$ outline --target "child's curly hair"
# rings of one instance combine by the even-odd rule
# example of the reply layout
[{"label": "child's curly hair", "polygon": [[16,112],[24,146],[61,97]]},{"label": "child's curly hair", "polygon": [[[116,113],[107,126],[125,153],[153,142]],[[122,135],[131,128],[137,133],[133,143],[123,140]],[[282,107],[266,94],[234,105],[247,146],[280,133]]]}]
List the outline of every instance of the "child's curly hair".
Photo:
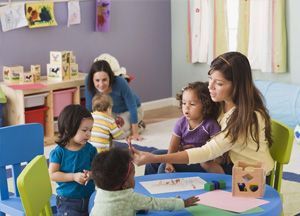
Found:
[{"label": "child's curly hair", "polygon": [[182,98],[183,92],[187,90],[191,90],[195,92],[198,98],[202,104],[202,114],[204,119],[209,118],[217,119],[217,116],[218,118],[220,108],[218,103],[213,102],[210,96],[209,90],[208,87],[208,82],[191,82],[193,83],[189,83],[186,87],[182,88],[182,91],[176,95],[176,99],[178,100],[180,104],[180,108],[182,108]]}]

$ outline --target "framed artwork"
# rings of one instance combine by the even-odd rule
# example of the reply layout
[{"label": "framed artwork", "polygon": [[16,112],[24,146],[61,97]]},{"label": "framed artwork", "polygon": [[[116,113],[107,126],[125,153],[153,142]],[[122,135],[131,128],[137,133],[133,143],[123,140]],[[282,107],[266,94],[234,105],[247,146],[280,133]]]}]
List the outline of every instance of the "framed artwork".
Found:
[{"label": "framed artwork", "polygon": [[102,32],[106,32],[109,31],[110,21],[110,7],[111,3],[110,0],[96,0],[96,31]]},{"label": "framed artwork", "polygon": [[50,26],[56,26],[57,24],[56,19],[55,21],[53,2],[40,2],[36,3],[26,3],[26,16],[28,23],[29,28],[47,27]]}]

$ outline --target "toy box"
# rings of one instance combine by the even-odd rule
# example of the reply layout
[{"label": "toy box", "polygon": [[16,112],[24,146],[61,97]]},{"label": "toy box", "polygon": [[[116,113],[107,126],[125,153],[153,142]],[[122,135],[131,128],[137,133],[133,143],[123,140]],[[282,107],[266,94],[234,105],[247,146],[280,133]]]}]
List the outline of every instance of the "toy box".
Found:
[{"label": "toy box", "polygon": [[23,79],[24,67],[22,66],[14,66],[10,67],[4,66],[3,69],[3,79],[5,83],[12,84],[17,84]]},{"label": "toy box", "polygon": [[70,63],[70,79],[77,78],[78,76],[78,72],[79,74],[78,69],[78,64],[74,63]]},{"label": "toy box", "polygon": [[70,65],[68,64],[47,64],[47,79],[49,80],[56,81],[69,80],[70,78]]},{"label": "toy box", "polygon": [[252,165],[239,161],[234,165],[232,175],[232,190],[233,196],[249,197],[260,198],[258,197],[263,197],[265,189],[265,172],[263,168],[261,163],[258,163],[254,165],[250,164]]},{"label": "toy box", "polygon": [[40,81],[41,73],[41,66],[39,65],[31,65],[31,69],[30,71],[33,75],[34,82]]},{"label": "toy box", "polygon": [[34,76],[32,72],[24,72],[23,75],[23,77],[21,77],[20,82],[25,84],[34,83]]}]

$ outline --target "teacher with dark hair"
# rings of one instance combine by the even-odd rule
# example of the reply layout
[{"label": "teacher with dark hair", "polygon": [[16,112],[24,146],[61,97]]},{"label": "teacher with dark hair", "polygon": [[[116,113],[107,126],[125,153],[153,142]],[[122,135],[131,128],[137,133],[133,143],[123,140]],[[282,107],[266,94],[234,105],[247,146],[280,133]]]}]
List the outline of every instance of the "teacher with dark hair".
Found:
[{"label": "teacher with dark hair", "polygon": [[85,86],[86,86],[85,90],[86,108],[90,111],[92,111],[92,99],[95,94],[99,92],[109,94],[113,100],[113,104],[112,111],[114,116],[119,124],[120,128],[129,136],[130,135],[133,140],[142,140],[142,138],[138,132],[145,128],[145,125],[143,121],[143,111],[141,107],[141,103],[139,98],[133,91],[129,86],[127,82],[124,77],[120,76],[115,76],[108,61],[102,60],[96,60],[92,65],[89,73],[86,79]]}]

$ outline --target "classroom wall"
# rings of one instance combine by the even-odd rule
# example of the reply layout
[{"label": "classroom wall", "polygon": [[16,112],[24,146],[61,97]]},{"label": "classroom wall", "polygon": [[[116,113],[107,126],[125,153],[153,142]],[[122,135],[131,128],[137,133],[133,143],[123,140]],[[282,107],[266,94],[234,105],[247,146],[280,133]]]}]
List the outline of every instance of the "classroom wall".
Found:
[{"label": "classroom wall", "polygon": [[[172,94],[173,96],[184,86],[189,82],[192,82],[196,80],[207,81],[207,74],[209,67],[207,64],[191,64],[187,62],[187,1],[183,1],[171,0],[172,47]],[[299,21],[300,17],[299,12],[300,4],[300,0],[286,0],[287,31],[288,49],[288,73],[281,74],[265,73],[257,71],[253,71],[254,79],[273,80],[281,81],[283,82],[300,84],[300,64],[299,51],[300,47],[299,43],[300,33],[300,28]]]},{"label": "classroom wall", "polygon": [[[143,102],[171,97],[171,29],[170,0],[111,0],[112,4],[111,9],[111,27],[109,33],[94,32],[95,18],[95,1],[90,0],[80,1],[82,24],[67,27],[67,3],[55,3],[55,15],[59,26],[33,29],[23,28],[3,33],[4,32],[0,31],[0,67],[2,71],[3,65],[23,65],[25,70],[29,70],[31,64],[41,64],[42,68],[42,74],[46,74],[46,64],[49,63],[49,51],[60,50],[73,50],[81,72],[88,72],[93,59],[97,56],[103,53],[109,53],[117,58],[121,66],[126,67],[129,74],[135,76],[135,80],[130,85],[141,98]],[[0,77],[2,80],[2,72]],[[6,2],[2,0],[0,2]]]}]

